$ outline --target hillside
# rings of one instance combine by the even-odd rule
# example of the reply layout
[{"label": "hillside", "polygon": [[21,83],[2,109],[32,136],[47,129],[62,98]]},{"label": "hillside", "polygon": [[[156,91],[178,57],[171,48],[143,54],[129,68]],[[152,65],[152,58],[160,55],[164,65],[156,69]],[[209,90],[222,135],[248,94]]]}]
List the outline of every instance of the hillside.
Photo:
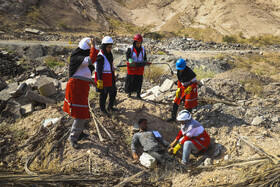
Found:
[{"label": "hillside", "polygon": [[199,28],[203,29],[210,28],[223,35],[243,33],[244,37],[257,36],[263,34],[267,34],[280,35],[280,3],[276,0],[261,0],[257,1],[247,0],[166,0],[163,1],[157,0],[146,1],[126,0],[116,0],[112,1],[106,0],[98,0],[94,1],[84,0],[75,1],[71,0],[52,0],[42,1],[38,0],[26,1],[22,1],[16,0],[8,1],[0,0],[1,28],[3,30],[32,26],[41,28],[46,30],[67,29],[71,31],[79,32],[92,30],[100,32],[106,31],[115,27],[112,23],[112,20],[118,20],[120,25],[127,24],[134,24],[138,26],[150,28],[151,31],[179,31],[186,28]]}]

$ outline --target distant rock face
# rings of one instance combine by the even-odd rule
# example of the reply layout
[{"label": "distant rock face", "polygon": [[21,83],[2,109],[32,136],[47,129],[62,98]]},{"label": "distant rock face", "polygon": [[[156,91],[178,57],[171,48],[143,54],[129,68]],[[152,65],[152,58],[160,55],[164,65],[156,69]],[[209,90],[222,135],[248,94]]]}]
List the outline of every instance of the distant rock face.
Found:
[{"label": "distant rock face", "polygon": [[7,14],[11,13],[15,13],[21,15],[26,14],[31,6],[36,6],[38,4],[39,0],[10,0],[8,1],[4,0],[0,0],[0,12],[7,13]]}]

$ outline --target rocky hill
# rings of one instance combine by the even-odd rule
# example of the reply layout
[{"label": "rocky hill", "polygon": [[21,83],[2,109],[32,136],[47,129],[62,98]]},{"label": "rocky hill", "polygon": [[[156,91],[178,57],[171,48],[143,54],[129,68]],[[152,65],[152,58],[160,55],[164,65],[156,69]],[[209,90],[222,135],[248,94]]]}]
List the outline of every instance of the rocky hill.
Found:
[{"label": "rocky hill", "polygon": [[[117,38],[113,50],[114,60],[117,76],[117,86],[118,90],[116,106],[120,111],[111,113],[111,119],[100,112],[98,96],[94,88],[91,88],[89,99],[93,112],[91,119],[87,120],[85,132],[91,135],[87,138],[80,141],[81,148],[77,150],[72,148],[67,140],[73,119],[69,118],[62,110],[67,74],[69,56],[73,50],[68,43],[64,46],[52,45],[47,41],[43,41],[39,44],[33,41],[25,41],[24,45],[18,41],[15,46],[14,41],[0,45],[0,159],[0,184],[7,186],[41,186],[69,186],[82,185],[115,186],[127,180],[126,186],[195,186],[247,186],[251,184],[257,186],[264,184],[276,184],[280,177],[279,169],[280,155],[279,149],[280,143],[280,75],[280,56],[277,48],[263,50],[250,46],[190,41],[181,38],[169,40],[165,42],[146,39],[145,46],[148,50],[148,59],[154,63],[161,62],[170,65],[171,71],[167,65],[153,65],[145,67],[145,72],[142,93],[143,100],[136,99],[134,95],[129,99],[124,92],[124,84],[126,76],[126,70],[116,66],[125,62],[125,49],[132,43],[126,38]],[[189,169],[177,164],[166,168],[160,166],[153,170],[147,170],[139,163],[133,163],[130,147],[132,137],[138,119],[144,117],[148,119],[149,128],[158,131],[168,142],[172,141],[180,129],[178,122],[168,123],[164,120],[170,116],[173,100],[175,96],[177,77],[170,72],[175,69],[175,62],[181,55],[188,58],[188,64],[197,74],[199,81],[198,91],[199,97],[199,104],[191,115],[203,125],[211,137],[211,144],[208,150],[202,154],[191,156]],[[130,177],[143,171],[142,176],[127,182]],[[180,153],[173,158],[180,162]],[[94,119],[98,120],[99,125],[95,124]],[[98,134],[98,125],[102,139]],[[184,107],[180,104],[180,111]]]},{"label": "rocky hill", "polygon": [[145,26],[152,31],[178,31],[185,28],[201,28],[203,29],[210,28],[223,35],[228,34],[237,34],[242,32],[245,37],[267,34],[280,35],[280,3],[276,0],[202,0],[145,0],[141,1],[133,0],[97,0],[93,1],[87,0],[80,0],[76,1],[70,0],[48,0],[44,1],[36,0],[14,0],[8,1],[0,0],[1,30],[6,30],[31,26],[42,28],[46,30],[53,30],[57,28],[70,30],[80,32],[87,30],[92,30],[102,32],[114,27],[111,20],[118,20],[120,24],[134,24],[141,27]]}]

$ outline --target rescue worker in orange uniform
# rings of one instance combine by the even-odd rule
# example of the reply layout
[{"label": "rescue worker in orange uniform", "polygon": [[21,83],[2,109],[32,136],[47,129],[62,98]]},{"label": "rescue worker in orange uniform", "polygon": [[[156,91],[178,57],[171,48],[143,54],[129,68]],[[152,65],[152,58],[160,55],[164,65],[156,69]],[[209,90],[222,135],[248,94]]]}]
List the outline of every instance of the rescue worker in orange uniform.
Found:
[{"label": "rescue worker in orange uniform", "polygon": [[177,136],[174,141],[170,144],[170,147],[169,152],[173,152],[173,154],[177,154],[176,153],[182,146],[183,148],[182,160],[181,163],[187,165],[188,165],[189,159],[190,154],[193,153],[195,154],[204,151],[209,147],[210,143],[210,138],[208,134],[205,130],[203,126],[197,121],[193,119],[192,120],[191,114],[187,111],[189,110],[183,110],[178,114],[177,119],[177,121],[181,123],[181,128]]},{"label": "rescue worker in orange uniform", "polygon": [[197,106],[198,105],[197,96],[197,83],[196,74],[186,65],[186,61],[181,58],[176,61],[176,65],[178,81],[177,86],[178,84],[178,88],[176,92],[176,96],[174,101],[173,106],[171,117],[172,118],[167,119],[167,122],[170,122],[175,121],[180,102],[183,100],[185,104],[185,109],[191,112],[193,108]]},{"label": "rescue worker in orange uniform", "polygon": [[[117,93],[116,82],[115,73],[113,63],[113,55],[111,52],[113,43],[113,39],[109,36],[105,36],[102,40],[101,50],[100,50],[95,63],[95,81],[97,84],[97,92],[100,92],[99,102],[100,106],[101,112],[110,118],[110,113],[109,115],[108,111],[113,111],[111,112],[117,111],[117,109],[113,107]],[[107,108],[109,110],[107,111],[105,106],[108,95],[109,95],[109,103]]]},{"label": "rescue worker in orange uniform", "polygon": [[79,147],[77,141],[89,135],[83,133],[84,126],[86,119],[90,118],[89,108],[88,103],[88,96],[91,83],[96,87],[96,83],[91,79],[94,68],[93,64],[96,60],[98,51],[95,47],[95,41],[89,38],[83,38],[79,43],[79,47],[73,51],[70,58],[69,71],[69,79],[66,87],[64,104],[63,109],[66,112],[71,116],[75,118],[71,129],[69,138],[71,146],[75,148]]},{"label": "rescue worker in orange uniform", "polygon": [[132,91],[137,93],[137,98],[141,100],[141,91],[143,79],[144,70],[144,66],[149,64],[151,63],[147,62],[147,58],[145,49],[142,45],[143,39],[141,35],[137,33],[134,37],[133,45],[129,48],[128,48],[126,53],[127,65],[127,76],[125,84],[125,92],[128,93],[128,97],[132,97],[131,96]]}]

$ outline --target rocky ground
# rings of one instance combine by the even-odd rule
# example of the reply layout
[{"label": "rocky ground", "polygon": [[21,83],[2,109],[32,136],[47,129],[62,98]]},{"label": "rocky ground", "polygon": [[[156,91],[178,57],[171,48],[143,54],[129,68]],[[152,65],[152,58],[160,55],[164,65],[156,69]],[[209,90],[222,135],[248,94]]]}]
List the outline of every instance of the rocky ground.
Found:
[{"label": "rocky ground", "polygon": [[[75,183],[84,185],[95,184],[106,186],[113,186],[144,169],[140,164],[133,164],[130,149],[130,145],[133,129],[138,119],[144,117],[148,119],[150,128],[159,131],[164,138],[170,142],[174,139],[179,130],[179,123],[168,123],[164,120],[169,117],[176,87],[176,75],[172,75],[170,69],[167,65],[153,65],[146,67],[142,93],[144,100],[138,100],[134,97],[128,99],[123,89],[126,73],[124,68],[116,68],[118,92],[116,105],[120,112],[113,113],[111,118],[103,116],[99,113],[98,95],[92,87],[90,93],[90,103],[95,115],[113,137],[113,141],[100,126],[103,143],[98,137],[96,127],[93,119],[88,120],[85,131],[91,135],[88,139],[81,141],[82,149],[76,150],[70,147],[67,138],[72,121],[62,110],[65,86],[67,81],[67,66],[73,46],[66,46],[48,45],[42,41],[42,45],[31,45],[1,44],[0,58],[1,62],[0,77],[0,110],[1,116],[0,123],[0,169],[4,175],[0,178],[0,182],[10,186],[24,184],[50,185],[51,178],[56,183],[69,183],[70,179]],[[274,79],[268,76],[260,75],[238,66],[239,60],[235,58],[236,54],[243,56],[253,55],[262,56],[260,49],[251,46],[231,45],[193,41],[181,38],[161,42],[147,39],[145,45],[148,50],[149,60],[154,63],[167,63],[175,73],[175,61],[185,52],[194,51],[192,55],[196,54],[196,58],[187,57],[189,66],[197,71],[199,79],[199,105],[193,112],[193,118],[199,121],[206,129],[212,138],[209,150],[203,154],[191,157],[191,166],[187,169],[172,167],[164,169],[160,167],[151,171],[147,170],[145,174],[127,183],[127,186],[201,186],[229,185],[244,186],[254,182],[256,186],[263,181],[269,182],[269,175],[265,178],[258,178],[255,182],[254,177],[261,173],[274,169],[279,166],[280,126],[280,105],[279,101],[280,84],[279,79]],[[115,38],[116,44],[114,48],[115,66],[125,63],[125,51],[131,41],[126,38]],[[230,50],[235,50],[233,54],[228,55],[224,58],[216,58],[216,53],[212,55],[213,51],[222,53]],[[269,64],[277,71],[273,75],[279,75],[279,60]],[[42,126],[46,120],[59,118],[58,123],[49,123],[46,128]],[[198,58],[201,50],[208,51],[211,55]],[[243,138],[252,144],[263,150],[263,152],[251,147]],[[277,46],[270,47],[266,51],[277,51]],[[207,71],[212,73],[202,76]],[[26,171],[30,176],[23,175]],[[251,88],[256,88],[255,93]],[[249,82],[253,80],[259,82]]]}]

